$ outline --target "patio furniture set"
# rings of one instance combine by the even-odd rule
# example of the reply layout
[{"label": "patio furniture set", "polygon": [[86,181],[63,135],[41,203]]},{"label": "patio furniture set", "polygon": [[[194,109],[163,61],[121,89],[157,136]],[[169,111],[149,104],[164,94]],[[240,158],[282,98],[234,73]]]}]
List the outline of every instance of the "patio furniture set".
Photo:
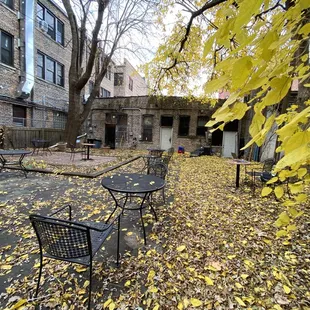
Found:
[{"label": "patio furniture set", "polygon": [[[88,309],[90,309],[91,303],[91,298],[93,258],[104,242],[115,228],[117,231],[117,247],[116,245],[117,256],[116,263],[119,264],[120,233],[121,217],[128,210],[135,210],[139,211],[143,232],[144,242],[146,245],[146,233],[143,218],[143,210],[149,206],[157,222],[157,217],[154,206],[153,194],[165,188],[166,183],[165,179],[168,171],[168,166],[163,162],[162,155],[163,151],[152,161],[146,161],[147,165],[145,167],[146,173],[119,173],[105,177],[101,181],[102,187],[108,191],[113,199],[115,204],[113,209],[105,223],[91,222],[81,222],[72,220],[72,209],[70,205],[65,206],[48,216],[44,216],[36,214],[30,214],[30,220],[37,235],[40,251],[40,265],[39,274],[35,296],[37,297],[39,289],[43,263],[43,257],[75,263],[84,265],[89,267],[89,284]],[[170,160],[173,153],[173,148],[166,152]],[[66,219],[63,218],[64,213],[67,213]],[[149,155],[154,156],[151,152],[150,150]]]}]

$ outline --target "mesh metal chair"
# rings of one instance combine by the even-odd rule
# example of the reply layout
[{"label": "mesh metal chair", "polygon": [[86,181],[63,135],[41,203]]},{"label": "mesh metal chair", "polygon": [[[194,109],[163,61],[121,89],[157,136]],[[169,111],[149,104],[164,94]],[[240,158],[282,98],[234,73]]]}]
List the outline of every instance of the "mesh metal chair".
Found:
[{"label": "mesh metal chair", "polygon": [[[90,308],[92,281],[92,265],[93,257],[113,230],[115,221],[118,220],[117,262],[119,265],[119,216],[109,223],[87,222],[81,222],[71,221],[71,215],[72,213],[70,205],[66,205],[49,216],[44,216],[33,214],[30,215],[30,220],[36,233],[38,239],[40,250],[40,267],[38,281],[35,296],[37,298],[41,278],[43,263],[43,257],[75,263],[87,266],[90,268],[89,275],[89,287],[88,310]],[[69,220],[64,220],[53,216],[64,211],[68,211],[68,215]]]},{"label": "mesh metal chair", "polygon": [[86,150],[85,148],[81,148],[78,144],[74,145],[69,143],[68,142],[67,147],[70,150],[67,150],[67,153],[70,153],[70,160],[74,161],[74,158],[76,153],[80,153],[82,157],[82,159],[85,159],[86,157]]},{"label": "mesh metal chair", "polygon": [[[168,172],[168,169],[166,165],[162,162],[157,162],[152,165],[150,165],[148,170],[148,174],[154,175],[161,178],[165,180]],[[163,188],[162,191],[162,195],[164,203],[165,203],[165,193],[164,189],[166,188]],[[152,196],[151,197],[152,199]]]},{"label": "mesh metal chair", "polygon": [[[273,159],[266,159],[264,162],[263,166],[262,171],[257,171],[253,170],[249,171],[246,171],[246,174],[250,175],[252,178],[252,188],[254,192],[255,186],[255,180],[256,178],[260,178],[262,182],[267,182],[272,176],[272,172],[271,174],[274,164],[275,166],[275,160]],[[267,176],[268,174],[268,178]]]}]

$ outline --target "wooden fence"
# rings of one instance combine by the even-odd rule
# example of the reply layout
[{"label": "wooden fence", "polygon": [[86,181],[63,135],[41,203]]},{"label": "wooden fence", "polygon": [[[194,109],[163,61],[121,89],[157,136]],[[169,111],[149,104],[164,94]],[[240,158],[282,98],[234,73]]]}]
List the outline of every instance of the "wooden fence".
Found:
[{"label": "wooden fence", "polygon": [[56,144],[58,142],[63,141],[64,137],[64,129],[44,128],[31,128],[5,127],[5,133],[4,142],[5,148],[16,148],[14,149],[32,147],[31,141],[34,139],[42,139],[50,141],[50,145]]}]

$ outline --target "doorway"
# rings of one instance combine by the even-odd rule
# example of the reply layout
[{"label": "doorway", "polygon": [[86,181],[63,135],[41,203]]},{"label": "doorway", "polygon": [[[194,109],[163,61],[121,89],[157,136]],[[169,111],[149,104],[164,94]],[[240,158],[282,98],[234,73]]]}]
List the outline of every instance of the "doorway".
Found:
[{"label": "doorway", "polygon": [[172,143],[173,125],[173,116],[166,116],[162,115],[161,117],[160,126],[160,148],[164,150],[167,150],[172,147]]},{"label": "doorway", "polygon": [[115,129],[116,125],[114,124],[106,124],[105,127],[105,144],[106,146],[110,146],[111,149],[114,149],[115,147]]}]

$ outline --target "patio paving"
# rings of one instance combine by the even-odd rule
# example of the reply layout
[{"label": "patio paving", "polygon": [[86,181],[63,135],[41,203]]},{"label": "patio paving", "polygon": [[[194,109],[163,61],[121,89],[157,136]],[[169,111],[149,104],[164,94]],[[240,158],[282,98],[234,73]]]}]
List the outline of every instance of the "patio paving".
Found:
[{"label": "patio paving", "polygon": [[[95,220],[104,221],[114,206],[112,199],[106,190],[100,184],[101,178],[87,179],[76,177],[67,177],[59,175],[49,175],[30,172],[26,179],[20,170],[4,169],[0,174],[0,242],[1,246],[0,251],[2,262],[0,266],[0,308],[4,309],[8,305],[12,306],[19,298],[31,298],[33,293],[38,273],[38,244],[28,218],[29,214],[36,213],[47,215],[52,211],[67,203],[73,204],[74,219],[83,220]],[[104,248],[100,250],[95,259],[93,292],[97,292],[119,294],[120,283],[109,283],[109,270],[115,269],[116,241],[116,235],[114,232],[112,237],[104,243]],[[61,283],[66,283],[66,274],[70,273],[81,287],[88,277],[88,271],[80,273],[78,265],[70,265],[66,263],[54,262],[46,260],[43,272],[43,276],[46,271],[45,281],[40,290],[39,296],[49,295],[49,291],[53,291],[53,296],[62,294]],[[144,248],[142,230],[138,212],[127,212],[122,218],[121,246],[120,251],[122,257],[137,255],[139,249]],[[144,216],[148,241],[147,249],[156,247],[159,251],[160,246],[155,243],[151,238],[154,221],[153,216],[147,211]],[[119,168],[116,172],[129,171],[139,171],[143,165],[142,158]],[[74,162],[83,166],[109,161],[106,157],[98,159],[93,161],[82,161]],[[25,283],[23,292],[14,291],[15,281]],[[49,163],[55,157],[42,155],[44,156],[34,156],[37,160],[49,158]],[[53,309],[52,304],[45,301],[43,309]],[[72,297],[73,304],[81,304],[78,296]],[[172,198],[167,190],[168,201],[171,202]],[[162,201],[158,200],[157,207],[161,208]],[[57,154],[57,161],[61,159],[62,154]],[[54,277],[58,278],[60,283],[53,281]],[[116,157],[112,157],[112,164]]]}]

